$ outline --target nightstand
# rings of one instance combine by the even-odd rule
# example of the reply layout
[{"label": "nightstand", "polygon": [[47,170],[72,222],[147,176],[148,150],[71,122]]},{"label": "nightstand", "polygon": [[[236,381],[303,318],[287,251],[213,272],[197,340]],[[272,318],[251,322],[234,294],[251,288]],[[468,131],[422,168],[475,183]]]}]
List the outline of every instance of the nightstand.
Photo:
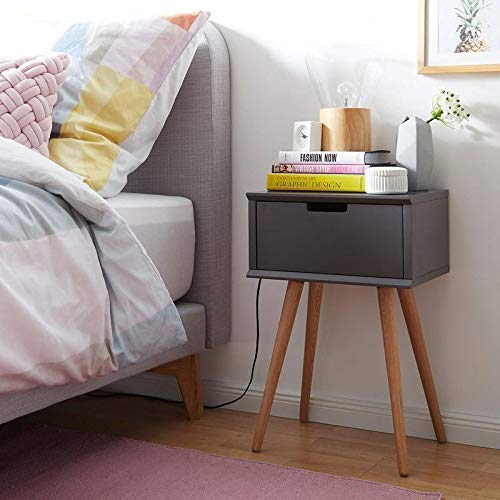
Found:
[{"label": "nightstand", "polygon": [[304,283],[309,282],[308,302],[300,411],[300,421],[307,421],[320,310],[324,283],[375,286],[377,290],[390,395],[399,472],[403,476],[408,475],[408,465],[397,332],[395,293],[397,289],[437,439],[441,444],[446,441],[438,400],[427,354],[413,287],[449,272],[448,213],[448,190],[430,190],[397,195],[376,195],[349,193],[272,192],[248,193],[249,207],[249,266],[248,277],[287,280],[288,284],[252,448],[256,452],[260,451]]}]

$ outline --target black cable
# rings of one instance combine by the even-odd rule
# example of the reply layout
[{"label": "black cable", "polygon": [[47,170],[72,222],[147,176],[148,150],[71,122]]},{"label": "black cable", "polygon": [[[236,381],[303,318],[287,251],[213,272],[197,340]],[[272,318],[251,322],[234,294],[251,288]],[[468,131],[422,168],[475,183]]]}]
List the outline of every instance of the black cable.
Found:
[{"label": "black cable", "polygon": [[244,391],[241,395],[230,401],[216,405],[212,406],[204,405],[205,408],[210,409],[215,409],[227,406],[236,402],[240,400],[245,396],[249,389],[253,381],[255,368],[257,360],[259,347],[260,337],[259,307],[259,302],[261,283],[261,279],[259,279],[257,288],[256,297],[255,307],[256,315],[256,339],[255,352],[253,361],[251,371],[250,379]]},{"label": "black cable", "polygon": [[[257,361],[259,348],[260,338],[259,303],[261,283],[261,279],[259,279],[257,288],[255,305],[256,317],[256,339],[255,352],[251,369],[250,379],[243,393],[234,399],[227,402],[216,405],[204,405],[204,408],[211,409],[216,409],[230,405],[242,399],[247,393],[253,381],[256,363]],[[99,398],[125,396],[140,397],[153,400],[159,400],[165,402],[179,404],[183,403],[183,401],[171,400],[161,397],[137,394],[133,393],[120,393],[112,393],[102,394],[88,393],[84,396]]]}]

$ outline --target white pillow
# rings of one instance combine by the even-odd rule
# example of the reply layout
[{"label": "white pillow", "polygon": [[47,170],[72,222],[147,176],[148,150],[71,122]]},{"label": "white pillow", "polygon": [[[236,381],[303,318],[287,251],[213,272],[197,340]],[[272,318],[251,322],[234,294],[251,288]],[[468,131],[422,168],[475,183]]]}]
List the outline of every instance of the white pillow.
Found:
[{"label": "white pillow", "polygon": [[145,161],[169,114],[196,50],[209,13],[193,13],[124,22],[82,23],[73,25],[55,45],[54,50],[68,54],[71,59],[67,78],[58,92],[58,100],[54,109],[52,138],[49,144],[50,158],[65,168],[83,177],[88,184],[105,197],[116,196],[126,184],[127,176]]}]

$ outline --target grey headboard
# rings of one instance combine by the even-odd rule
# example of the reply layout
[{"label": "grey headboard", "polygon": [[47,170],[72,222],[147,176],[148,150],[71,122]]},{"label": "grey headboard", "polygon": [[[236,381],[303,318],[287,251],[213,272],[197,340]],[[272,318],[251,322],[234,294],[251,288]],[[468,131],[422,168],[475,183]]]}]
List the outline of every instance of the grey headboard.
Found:
[{"label": "grey headboard", "polygon": [[204,305],[206,309],[207,327],[206,347],[211,347],[229,341],[231,324],[231,167],[230,134],[230,88],[228,51],[222,35],[214,25],[210,24],[206,27],[205,36],[196,53],[170,115],[146,162],[129,177],[126,191],[156,194],[179,195],[191,199],[194,205],[196,238],[195,266],[192,286],[184,299]]}]

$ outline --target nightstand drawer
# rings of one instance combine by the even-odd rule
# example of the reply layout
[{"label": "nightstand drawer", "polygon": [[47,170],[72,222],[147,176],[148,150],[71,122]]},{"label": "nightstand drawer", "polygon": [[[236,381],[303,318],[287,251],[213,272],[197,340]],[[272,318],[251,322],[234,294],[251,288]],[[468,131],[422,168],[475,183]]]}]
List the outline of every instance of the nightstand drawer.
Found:
[{"label": "nightstand drawer", "polygon": [[429,190],[396,195],[377,195],[353,193],[266,192],[262,193],[247,193],[249,204],[249,267],[247,277],[388,287],[410,288],[449,272],[448,211],[448,190]]},{"label": "nightstand drawer", "polygon": [[346,203],[331,201],[290,202],[269,201],[257,201],[255,214],[256,246],[256,267],[261,270],[288,271],[303,273],[400,278],[404,277],[403,224],[403,205]]}]

